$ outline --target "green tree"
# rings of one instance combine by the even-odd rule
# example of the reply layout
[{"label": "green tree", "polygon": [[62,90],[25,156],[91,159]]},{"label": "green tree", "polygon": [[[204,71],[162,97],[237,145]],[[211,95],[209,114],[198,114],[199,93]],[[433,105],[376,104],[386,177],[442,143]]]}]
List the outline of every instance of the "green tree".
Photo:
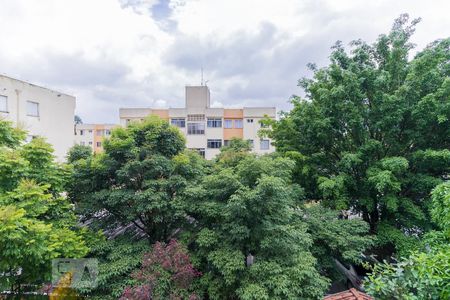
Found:
[{"label": "green tree", "polygon": [[377,41],[371,45],[359,40],[352,42],[352,51],[347,53],[341,43],[336,43],[330,56],[330,66],[318,69],[312,65],[313,79],[301,79],[298,84],[305,89],[305,98],[294,97],[292,101],[294,108],[279,121],[271,122],[272,130],[265,130],[274,140],[278,151],[296,161],[295,179],[305,188],[308,199],[322,199],[322,204],[335,209],[351,209],[362,216],[369,225],[371,233],[377,234],[377,252],[383,256],[408,250],[417,240],[414,236],[432,228],[428,211],[430,190],[444,179],[450,169],[450,66],[450,39],[437,40],[415,56],[412,60],[408,59],[412,45],[409,40],[414,31],[417,20],[408,25],[408,15],[403,15],[396,20],[390,34],[380,35]]},{"label": "green tree", "polygon": [[301,213],[296,208],[301,189],[290,181],[293,162],[286,158],[258,157],[249,155],[232,167],[216,167],[210,175],[204,177],[201,184],[192,187],[186,191],[186,196],[190,201],[190,215],[194,220],[192,234],[185,237],[189,243],[194,264],[203,274],[200,281],[210,299],[318,299],[323,295],[328,283],[327,279],[321,276],[316,268],[316,260],[311,253],[310,249],[313,242],[307,231],[307,224],[302,221]]},{"label": "green tree", "polygon": [[53,161],[52,147],[39,137],[24,145],[25,133],[12,127],[11,123],[4,121],[0,121],[0,266],[0,274],[8,274],[0,278],[1,282],[5,287],[14,291],[20,290],[22,284],[42,283],[49,279],[50,273],[50,259],[60,257],[83,257],[88,250],[83,239],[84,231],[76,227],[77,220],[72,205],[61,194],[67,173],[66,169],[60,166]]},{"label": "green tree", "polygon": [[67,162],[69,163],[73,163],[81,159],[88,159],[92,154],[92,148],[88,146],[80,145],[75,145],[71,148],[70,148],[67,154]]},{"label": "green tree", "polygon": [[441,230],[427,234],[422,242],[424,248],[420,251],[415,251],[410,255],[400,259],[397,263],[390,264],[386,262],[375,265],[365,284],[369,293],[378,299],[450,299],[450,225],[449,221],[450,201],[450,181],[437,186],[433,191],[432,196],[432,212],[433,220]]},{"label": "green tree", "polygon": [[125,287],[135,285],[130,275],[139,268],[143,252],[156,242],[166,242],[176,235],[189,221],[183,194],[187,186],[196,184],[203,174],[205,161],[197,154],[185,149],[185,140],[179,129],[156,117],[150,117],[143,122],[130,124],[127,128],[117,128],[113,130],[110,139],[105,141],[103,153],[76,161],[72,164],[74,169],[69,191],[70,199],[76,204],[78,211],[89,224],[90,228],[102,230],[109,239],[94,244],[90,254],[99,259],[99,283],[96,289],[87,290],[82,292],[101,299],[117,299],[122,293]]}]

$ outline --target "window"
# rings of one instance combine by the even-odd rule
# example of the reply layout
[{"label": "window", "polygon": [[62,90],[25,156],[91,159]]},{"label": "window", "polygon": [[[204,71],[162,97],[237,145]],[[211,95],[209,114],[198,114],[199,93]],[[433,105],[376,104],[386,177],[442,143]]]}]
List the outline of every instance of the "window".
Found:
[{"label": "window", "polygon": [[7,97],[5,96],[0,95],[0,112],[8,112]]},{"label": "window", "polygon": [[96,142],[96,146],[98,147],[101,147],[102,145],[102,143],[100,142]]},{"label": "window", "polygon": [[84,130],[80,130],[79,133],[80,131],[80,135],[84,135]]},{"label": "window", "polygon": [[241,119],[237,119],[233,122],[235,122],[234,127],[237,128],[243,128],[243,123]]},{"label": "window", "polygon": [[224,146],[229,146],[230,142],[230,140],[224,140]]},{"label": "window", "polygon": [[89,145],[92,145],[93,144],[92,141],[89,141]]},{"label": "window", "polygon": [[269,150],[269,146],[270,146],[269,140],[261,140],[260,143],[260,149],[263,150]]},{"label": "window", "polygon": [[83,141],[79,143],[81,144],[79,145],[85,146],[85,142]]},{"label": "window", "polygon": [[204,121],[205,119],[205,115],[203,114],[191,114],[193,115],[188,115],[188,121]]},{"label": "window", "polygon": [[222,140],[220,139],[208,139],[207,142],[207,148],[209,148],[216,149],[221,148],[222,144]]},{"label": "window", "polygon": [[32,140],[36,138],[36,136],[32,135],[27,135],[26,139],[25,140],[26,143],[28,143],[32,141]]},{"label": "window", "polygon": [[171,120],[171,124],[174,126],[181,128],[185,128],[185,118],[174,118],[172,119]]},{"label": "window", "polygon": [[205,158],[205,148],[190,148],[190,150],[193,150],[198,152],[198,154],[204,158]]},{"label": "window", "polygon": [[207,123],[207,127],[218,128],[222,127],[222,119],[220,118],[208,118]]},{"label": "window", "polygon": [[251,148],[255,147],[254,146],[254,141],[251,139],[247,140],[249,143]]},{"label": "window", "polygon": [[232,128],[232,120],[230,119],[225,119],[224,122],[224,128]]},{"label": "window", "polygon": [[89,130],[89,133],[92,133],[93,131],[94,130]]},{"label": "window", "polygon": [[197,135],[204,134],[205,132],[205,124],[203,123],[188,123],[188,134],[191,135]]},{"label": "window", "polygon": [[269,125],[265,123],[262,123],[260,120],[260,127],[263,128],[269,128]]},{"label": "window", "polygon": [[247,123],[253,123],[253,119],[247,119]]},{"label": "window", "polygon": [[107,135],[110,135],[111,133],[111,131],[109,130],[105,130],[105,134]]},{"label": "window", "polygon": [[39,103],[30,101],[27,101],[27,114],[28,116],[39,117]]},{"label": "window", "polygon": [[104,134],[104,130],[96,130],[96,135],[99,136],[103,136]]}]

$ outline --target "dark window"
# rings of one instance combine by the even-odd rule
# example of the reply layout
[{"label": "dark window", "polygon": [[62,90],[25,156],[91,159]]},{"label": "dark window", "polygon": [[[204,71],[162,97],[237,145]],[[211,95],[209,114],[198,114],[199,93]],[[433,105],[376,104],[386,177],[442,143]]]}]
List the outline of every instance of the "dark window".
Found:
[{"label": "dark window", "polygon": [[185,118],[172,118],[171,120],[171,124],[174,126],[181,128],[185,128],[186,124],[185,126]]},{"label": "dark window", "polygon": [[219,128],[222,127],[222,119],[220,118],[208,118],[207,123],[207,127],[215,128]]},{"label": "dark window", "polygon": [[224,140],[224,146],[229,146],[230,142],[230,140]]},{"label": "dark window", "polygon": [[205,124],[203,123],[188,123],[188,134],[191,135],[200,135],[205,133]]},{"label": "dark window", "polygon": [[217,149],[222,147],[222,140],[218,139],[208,139],[207,142],[207,148]]}]

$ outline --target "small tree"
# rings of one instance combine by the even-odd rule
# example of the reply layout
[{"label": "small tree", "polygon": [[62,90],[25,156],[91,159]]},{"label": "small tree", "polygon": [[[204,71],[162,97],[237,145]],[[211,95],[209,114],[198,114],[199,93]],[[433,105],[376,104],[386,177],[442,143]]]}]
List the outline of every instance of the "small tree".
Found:
[{"label": "small tree", "polygon": [[121,298],[123,300],[165,299],[176,300],[180,300],[184,299],[195,300],[199,298],[193,290],[192,285],[195,278],[201,275],[192,265],[187,251],[176,240],[172,240],[167,244],[157,242],[153,247],[151,252],[144,254],[141,269],[131,276],[136,280],[136,285],[125,289]]}]

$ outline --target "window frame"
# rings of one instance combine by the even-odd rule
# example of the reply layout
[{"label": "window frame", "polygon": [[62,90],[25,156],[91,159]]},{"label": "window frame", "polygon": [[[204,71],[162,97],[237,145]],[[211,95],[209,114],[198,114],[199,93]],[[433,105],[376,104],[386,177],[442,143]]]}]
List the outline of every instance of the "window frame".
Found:
[{"label": "window frame", "polygon": [[[26,110],[27,114],[27,116],[40,118],[40,103],[38,102],[27,100],[26,104],[27,104]],[[35,105],[36,109],[36,114],[31,114],[30,111],[30,104]]]},{"label": "window frame", "polygon": [[[191,123],[187,123],[187,134],[190,135],[204,135],[205,133],[205,123],[201,122],[189,122]],[[203,129],[200,128],[194,129],[191,128],[195,125],[198,125],[199,127],[203,127]]]},{"label": "window frame", "polygon": [[218,117],[208,117],[207,120],[207,127],[210,128],[222,128],[222,118]]},{"label": "window frame", "polygon": [[[260,142],[260,150],[270,150],[270,140],[266,139],[261,139]],[[267,148],[263,147],[263,142],[265,146],[266,142],[267,144]]]},{"label": "window frame", "polygon": [[233,127],[233,119],[224,119],[224,123],[223,125],[225,129],[232,129]]},{"label": "window frame", "polygon": [[222,146],[222,139],[207,139],[207,149],[220,149]]},{"label": "window frame", "polygon": [[0,102],[1,104],[1,99],[4,99],[5,102],[4,103],[5,105],[4,106],[5,110],[1,109],[1,105],[0,108],[0,112],[5,113],[9,113],[8,106],[8,96],[4,95],[0,95]]},{"label": "window frame", "polygon": [[186,126],[186,118],[171,118],[170,122],[172,126],[175,126],[179,128],[185,128]]},{"label": "window frame", "polygon": [[[243,120],[241,119],[235,119],[234,122],[234,128],[241,129],[243,128]],[[236,125],[239,124],[240,124],[240,126]]]}]

